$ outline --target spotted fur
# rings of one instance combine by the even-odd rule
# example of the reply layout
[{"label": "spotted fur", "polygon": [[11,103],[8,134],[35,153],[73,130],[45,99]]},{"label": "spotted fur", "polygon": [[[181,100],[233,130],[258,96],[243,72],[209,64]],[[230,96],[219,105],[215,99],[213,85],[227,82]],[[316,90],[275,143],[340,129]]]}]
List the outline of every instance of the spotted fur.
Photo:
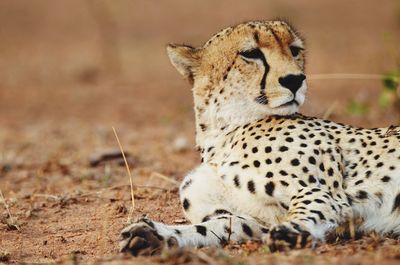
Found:
[{"label": "spotted fur", "polygon": [[[125,228],[122,233],[121,250],[137,254],[139,250],[157,249],[161,246],[223,246],[227,241],[264,240],[272,250],[279,250],[282,244],[292,248],[305,246],[311,242],[324,241],[326,235],[351,218],[359,216],[363,218],[362,231],[375,231],[381,234],[400,235],[400,127],[363,129],[297,114],[298,108],[303,104],[307,87],[305,80],[303,42],[293,29],[281,21],[266,22],[249,22],[225,29],[214,36],[200,48],[174,45],[168,46],[168,53],[172,63],[193,85],[196,122],[196,141],[202,157],[202,163],[185,177],[180,188],[180,197],[185,215],[194,225],[172,226],[143,219]],[[155,237],[160,241],[153,243]],[[157,236],[150,236],[148,231]]]}]

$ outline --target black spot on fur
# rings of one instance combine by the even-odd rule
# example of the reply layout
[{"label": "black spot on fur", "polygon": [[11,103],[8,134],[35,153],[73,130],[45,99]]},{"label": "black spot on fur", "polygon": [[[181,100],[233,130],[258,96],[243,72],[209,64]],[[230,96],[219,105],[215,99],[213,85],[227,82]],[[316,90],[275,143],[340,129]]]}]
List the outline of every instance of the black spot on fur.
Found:
[{"label": "black spot on fur", "polygon": [[307,217],[307,219],[308,219],[312,221],[313,221],[314,224],[318,223],[317,222],[315,218],[313,217]]},{"label": "black spot on fur", "polygon": [[334,188],[338,188],[339,186],[338,180],[337,182],[336,179],[333,183]]},{"label": "black spot on fur", "polygon": [[307,185],[303,180],[299,180],[298,182],[301,186],[306,187],[307,187]]},{"label": "black spot on fur", "polygon": [[234,180],[234,185],[238,188],[240,188],[240,184],[239,177],[238,175],[235,175]]},{"label": "black spot on fur", "polygon": [[250,237],[254,236],[253,235],[253,231],[252,230],[247,224],[243,223],[242,225],[242,229],[245,234]]},{"label": "black spot on fur", "polygon": [[265,191],[269,196],[273,196],[274,188],[275,188],[275,184],[272,182],[268,182],[265,186]]},{"label": "black spot on fur", "polygon": [[289,150],[289,148],[285,146],[281,146],[279,149],[280,152],[285,152]]},{"label": "black spot on fur", "polygon": [[232,213],[224,209],[218,209],[213,212],[217,215],[224,214],[230,214],[231,216]]},{"label": "black spot on fur", "polygon": [[293,142],[294,141],[292,137],[287,137],[285,140],[288,142]]},{"label": "black spot on fur", "polygon": [[267,228],[262,227],[261,229],[262,233],[266,233],[265,234],[269,233],[269,229]]},{"label": "black spot on fur", "polygon": [[208,235],[207,234],[207,230],[205,226],[199,225],[195,225],[196,231],[198,233],[204,236]]},{"label": "black spot on fur", "polygon": [[210,216],[209,215],[205,216],[202,220],[202,222],[205,222],[210,220]]},{"label": "black spot on fur", "polygon": [[310,212],[317,214],[319,216],[320,220],[326,220],[326,219],[322,212],[317,210],[311,210]]},{"label": "black spot on fur", "polygon": [[354,184],[357,185],[361,184],[365,181],[361,180],[356,181]]},{"label": "black spot on fur", "polygon": [[356,195],[356,199],[357,198],[361,200],[369,198],[368,197],[368,193],[362,190],[359,190]]},{"label": "black spot on fur", "polygon": [[250,193],[254,194],[255,192],[255,185],[253,181],[248,181],[247,186],[248,189]]},{"label": "black spot on fur", "polygon": [[395,198],[393,205],[392,212],[396,211],[396,210],[400,209],[400,192]]},{"label": "black spot on fur", "polygon": [[188,210],[190,206],[190,204],[189,200],[185,198],[185,200],[184,198],[182,205],[183,203],[183,208],[186,210]]},{"label": "black spot on fur", "polygon": [[287,176],[288,174],[286,171],[282,170],[280,170],[279,173],[283,176]]},{"label": "black spot on fur", "polygon": [[281,180],[280,182],[282,185],[288,187],[286,186],[290,186],[288,185],[290,184],[285,181]]},{"label": "black spot on fur", "polygon": [[352,205],[353,203],[353,198],[348,194],[346,194],[347,200],[349,205]]},{"label": "black spot on fur", "polygon": [[388,182],[392,179],[388,176],[383,176],[385,177],[381,178],[381,181],[384,182]]},{"label": "black spot on fur", "polygon": [[204,124],[199,124],[200,128],[203,132],[207,130],[207,126]]},{"label": "black spot on fur", "polygon": [[310,175],[308,179],[309,183],[316,183],[317,181],[314,176]]},{"label": "black spot on fur", "polygon": [[181,189],[183,190],[190,186],[192,182],[192,180],[190,179],[188,180],[182,185]]},{"label": "black spot on fur", "polygon": [[289,210],[289,208],[286,204],[282,203],[280,203],[280,206],[286,210]]},{"label": "black spot on fur", "polygon": [[291,161],[291,165],[294,166],[298,166],[300,163],[298,159],[294,159],[292,160]]}]

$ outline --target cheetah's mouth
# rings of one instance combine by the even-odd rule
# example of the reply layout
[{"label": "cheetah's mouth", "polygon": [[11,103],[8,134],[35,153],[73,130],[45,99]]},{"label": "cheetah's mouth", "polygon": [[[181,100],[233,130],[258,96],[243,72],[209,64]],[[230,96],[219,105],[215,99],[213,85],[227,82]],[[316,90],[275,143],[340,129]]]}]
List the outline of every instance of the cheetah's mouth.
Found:
[{"label": "cheetah's mouth", "polygon": [[299,106],[299,103],[294,99],[290,101],[279,106],[279,107],[283,107],[292,106],[294,104],[298,106]]}]

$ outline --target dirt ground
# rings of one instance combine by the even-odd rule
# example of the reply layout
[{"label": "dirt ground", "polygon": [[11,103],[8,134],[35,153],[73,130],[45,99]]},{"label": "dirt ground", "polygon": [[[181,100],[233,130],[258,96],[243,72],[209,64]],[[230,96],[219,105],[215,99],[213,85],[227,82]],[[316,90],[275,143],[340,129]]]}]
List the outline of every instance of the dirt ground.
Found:
[{"label": "dirt ground", "polygon": [[[369,236],[353,242],[340,242],[311,249],[272,254],[264,247],[251,242],[242,246],[232,245],[223,250],[208,249],[175,251],[151,258],[135,258],[118,254],[117,239],[120,231],[126,224],[130,207],[129,179],[122,163],[115,161],[90,166],[90,156],[118,147],[112,129],[114,125],[124,148],[128,154],[135,186],[135,218],[146,214],[152,219],[168,223],[180,223],[184,221],[179,205],[177,184],[189,170],[199,163],[199,156],[194,147],[194,121],[190,88],[170,65],[165,52],[165,44],[171,42],[199,45],[221,28],[247,20],[286,17],[304,34],[307,45],[307,67],[309,91],[303,113],[320,117],[329,113],[329,119],[359,126],[374,127],[398,124],[400,113],[393,108],[381,109],[376,102],[382,87],[380,79],[366,80],[315,80],[315,74],[332,73],[358,73],[381,74],[394,69],[399,55],[400,27],[400,3],[394,0],[310,1],[272,1],[258,0],[235,2],[226,0],[114,1],[91,0],[39,1],[1,0],[0,8],[0,188],[18,229],[10,224],[9,216],[0,197],[0,263],[43,264],[47,263],[174,264],[190,263],[209,264],[400,264],[400,241]],[[347,107],[350,99],[370,104],[369,111],[361,115],[350,114]]]}]

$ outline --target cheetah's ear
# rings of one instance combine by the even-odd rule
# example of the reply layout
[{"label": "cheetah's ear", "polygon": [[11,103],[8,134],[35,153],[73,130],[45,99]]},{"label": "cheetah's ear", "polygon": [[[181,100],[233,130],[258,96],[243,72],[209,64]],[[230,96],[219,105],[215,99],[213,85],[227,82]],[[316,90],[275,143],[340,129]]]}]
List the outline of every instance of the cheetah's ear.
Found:
[{"label": "cheetah's ear", "polygon": [[169,44],[167,47],[167,53],[169,57],[171,62],[181,75],[183,75],[192,85],[194,81],[194,77],[196,70],[200,63],[200,50],[194,48],[190,46],[184,45],[179,45]]}]

